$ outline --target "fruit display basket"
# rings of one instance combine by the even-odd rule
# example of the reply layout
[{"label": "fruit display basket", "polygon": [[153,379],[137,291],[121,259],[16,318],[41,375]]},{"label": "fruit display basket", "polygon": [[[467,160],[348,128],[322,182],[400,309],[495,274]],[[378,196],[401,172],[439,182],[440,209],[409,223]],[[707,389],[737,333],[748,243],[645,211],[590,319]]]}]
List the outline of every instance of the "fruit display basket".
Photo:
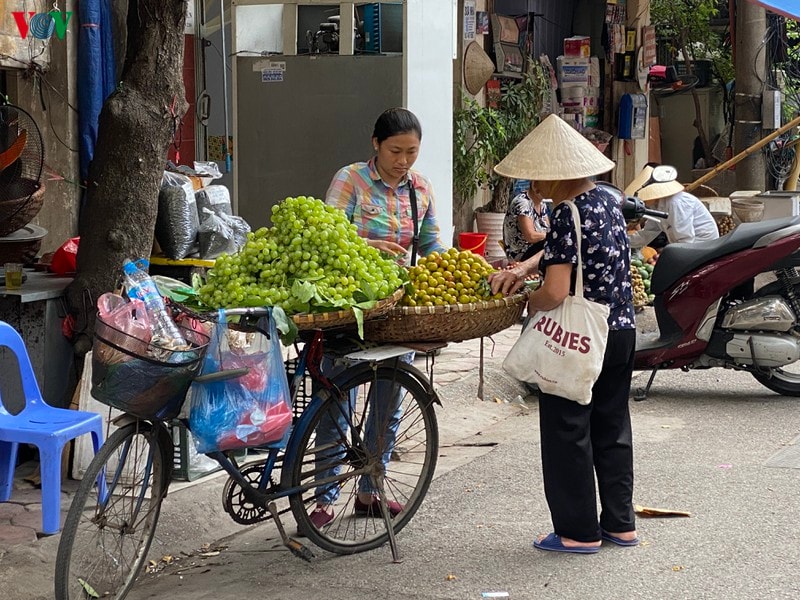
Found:
[{"label": "fruit display basket", "polygon": [[[293,315],[292,319],[299,330],[327,329],[355,325],[356,319],[352,309],[315,313],[301,313]],[[390,296],[378,301],[373,308],[364,311],[364,321],[381,317],[388,314],[402,297],[404,293],[403,289],[399,288]]]},{"label": "fruit display basket", "polygon": [[520,321],[528,296],[528,290],[505,298],[466,304],[457,304],[427,307],[396,307],[390,310],[385,318],[375,319],[365,323],[365,338],[370,341],[379,342],[458,342],[493,335]]}]

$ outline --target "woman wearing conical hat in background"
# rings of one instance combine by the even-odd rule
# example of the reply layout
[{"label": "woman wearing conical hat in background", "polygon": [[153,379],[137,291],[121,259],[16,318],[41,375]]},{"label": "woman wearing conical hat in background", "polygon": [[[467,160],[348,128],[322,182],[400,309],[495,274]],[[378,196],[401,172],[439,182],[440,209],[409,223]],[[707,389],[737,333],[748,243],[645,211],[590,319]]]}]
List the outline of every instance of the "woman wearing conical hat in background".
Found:
[{"label": "woman wearing conical hat in background", "polygon": [[[551,198],[554,206],[540,266],[544,273],[543,284],[529,296],[528,314],[557,308],[573,291],[577,261],[576,235],[572,214],[565,201],[572,200],[579,210],[581,225],[581,255],[585,298],[609,306],[609,331],[602,371],[592,390],[592,401],[586,406],[553,394],[539,394],[541,450],[545,494],[555,531],[537,538],[533,546],[543,550],[589,554],[599,551],[603,539],[621,546],[638,545],[633,504],[633,462],[631,425],[628,404],[635,345],[635,330],[632,286],[630,278],[630,251],[625,222],[615,198],[592,182],[592,177],[611,171],[615,164],[559,117],[551,115],[535,128],[495,169],[500,175],[533,181],[544,197]],[[492,290],[508,293],[520,288],[527,274],[525,262],[510,270],[498,272],[491,277]],[[601,507],[599,515],[596,507],[598,493]]]},{"label": "woman wearing conical hat in background", "polygon": [[669,243],[689,243],[717,239],[719,235],[718,228],[714,219],[704,204],[695,196],[685,191],[684,186],[675,180],[663,182],[654,181],[652,177],[656,163],[648,163],[624,192],[629,196],[636,196],[645,202],[653,204],[652,208],[667,213],[668,217],[664,219],[649,217],[645,219],[642,228],[629,234],[630,243],[633,248],[645,247],[661,233],[665,233]]}]

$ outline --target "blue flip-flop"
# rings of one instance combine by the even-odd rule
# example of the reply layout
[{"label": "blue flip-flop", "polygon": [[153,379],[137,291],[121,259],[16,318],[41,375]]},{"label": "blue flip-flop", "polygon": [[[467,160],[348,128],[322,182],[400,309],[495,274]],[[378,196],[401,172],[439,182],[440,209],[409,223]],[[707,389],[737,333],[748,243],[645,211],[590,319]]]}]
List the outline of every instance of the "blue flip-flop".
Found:
[{"label": "blue flip-flop", "polygon": [[554,533],[551,533],[541,540],[536,540],[533,542],[533,546],[538,549],[547,551],[571,553],[584,554],[593,554],[599,552],[601,546],[591,547],[580,546],[572,547],[565,546],[562,542],[560,536]]},{"label": "blue flip-flop", "polygon": [[638,536],[630,540],[626,540],[612,535],[605,531],[606,530],[601,529],[601,536],[603,540],[608,541],[615,544],[620,546],[629,547],[638,546],[640,542]]}]

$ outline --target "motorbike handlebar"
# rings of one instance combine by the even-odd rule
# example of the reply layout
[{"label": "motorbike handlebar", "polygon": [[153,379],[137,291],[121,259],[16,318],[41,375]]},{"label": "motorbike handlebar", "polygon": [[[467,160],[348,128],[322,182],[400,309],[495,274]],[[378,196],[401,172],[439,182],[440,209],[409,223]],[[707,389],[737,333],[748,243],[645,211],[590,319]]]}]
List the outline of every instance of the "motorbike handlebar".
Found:
[{"label": "motorbike handlebar", "polygon": [[605,182],[597,184],[617,199],[620,208],[626,221],[631,222],[635,222],[640,220],[646,216],[661,218],[667,218],[668,214],[664,212],[649,208],[646,205],[642,200],[634,196],[629,196],[614,186]]}]

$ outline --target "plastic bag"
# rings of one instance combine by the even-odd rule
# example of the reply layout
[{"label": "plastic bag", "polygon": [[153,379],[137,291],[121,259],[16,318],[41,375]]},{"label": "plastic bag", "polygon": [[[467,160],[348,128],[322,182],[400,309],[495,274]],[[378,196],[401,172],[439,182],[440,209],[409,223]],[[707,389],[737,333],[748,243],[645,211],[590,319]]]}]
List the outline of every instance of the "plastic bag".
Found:
[{"label": "plastic bag", "polygon": [[274,320],[270,317],[260,319],[259,328],[269,332],[269,338],[263,335],[256,335],[252,344],[242,351],[231,351],[227,341],[227,326],[224,319],[224,311],[220,311],[218,324],[213,333],[202,369],[203,374],[246,367],[250,371],[245,375],[234,379],[205,383],[193,382],[191,392],[190,427],[198,453],[207,453],[219,450],[231,450],[262,445],[282,440],[292,420],[288,382],[283,365],[280,342]]},{"label": "plastic bag", "polygon": [[196,199],[193,184],[189,178],[180,174],[165,171],[162,178],[162,186],[159,194],[158,209],[155,231],[157,241],[167,257],[176,260],[183,259],[193,251],[196,243],[199,225],[199,219]]},{"label": "plastic bag", "polygon": [[237,250],[235,234],[231,226],[222,216],[215,213],[208,208],[204,208],[202,220],[199,231],[200,258],[205,259],[212,259],[216,258],[222,254],[234,254]]},{"label": "plastic bag", "polygon": [[202,216],[205,208],[211,210],[216,214],[233,215],[229,189],[222,185],[211,185],[201,189],[196,192],[197,208],[202,220]]},{"label": "plastic bag", "polygon": [[54,253],[51,261],[50,270],[56,274],[63,275],[76,272],[76,259],[80,238],[74,236],[62,244]]},{"label": "plastic bag", "polygon": [[234,237],[235,251],[240,250],[247,243],[247,234],[251,231],[251,227],[249,225],[242,217],[233,215],[225,215],[223,214],[219,217],[231,228]]},{"label": "plastic bag", "polygon": [[[97,358],[105,364],[114,364],[131,360],[131,355],[115,349],[113,345],[128,349],[134,353],[145,354],[151,339],[151,324],[144,305],[140,300],[127,301],[121,296],[110,293],[104,293],[99,297],[97,302],[98,314],[102,323],[97,324],[96,328],[102,329],[101,333],[103,338],[108,344],[98,345]],[[133,344],[129,336],[139,341],[141,345]],[[103,328],[103,324],[110,326]]]}]

